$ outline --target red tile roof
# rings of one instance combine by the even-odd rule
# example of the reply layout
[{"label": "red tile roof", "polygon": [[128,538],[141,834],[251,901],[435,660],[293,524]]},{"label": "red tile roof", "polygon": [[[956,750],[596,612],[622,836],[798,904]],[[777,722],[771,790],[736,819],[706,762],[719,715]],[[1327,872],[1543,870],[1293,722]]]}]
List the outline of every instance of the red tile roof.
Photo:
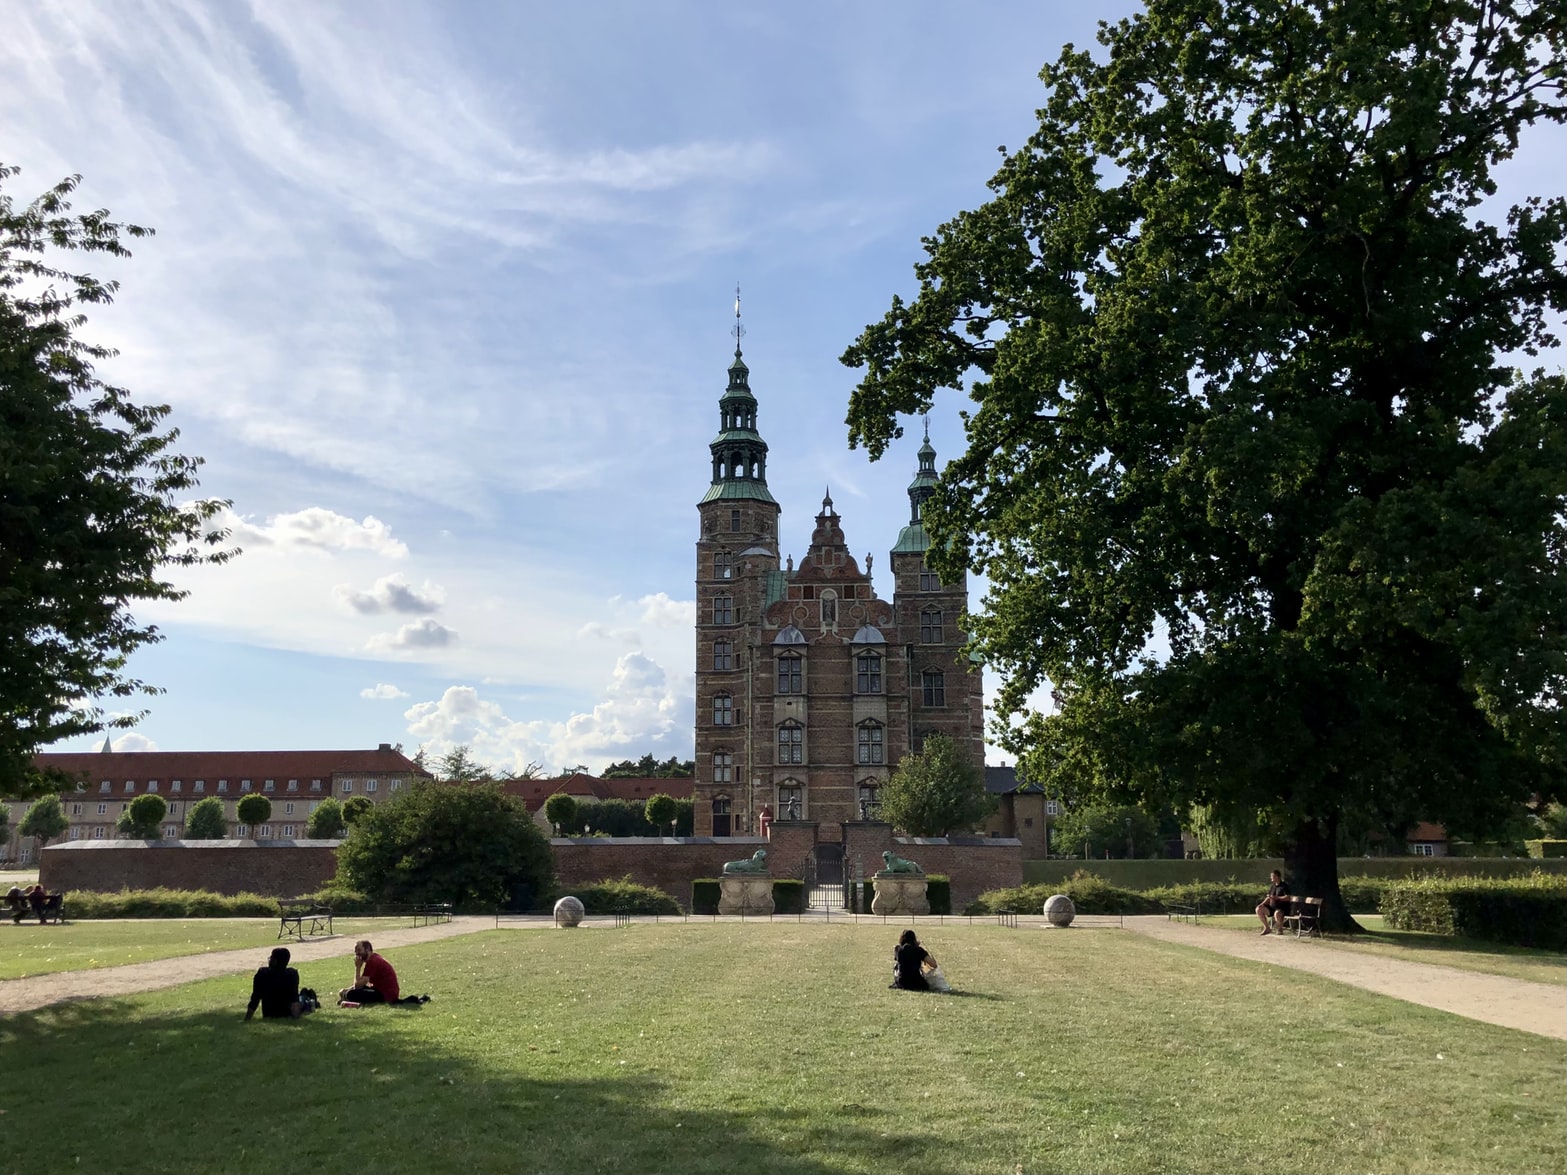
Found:
[{"label": "red tile roof", "polygon": [[285,780],[331,779],[335,775],[417,775],[420,769],[402,753],[389,748],[370,750],[305,751],[170,751],[42,753],[34,756],[35,766],[62,770],[83,779],[91,787],[107,779],[118,793],[127,780],[134,782],[134,792],[143,791],[150,780],[156,780],[163,791],[170,780],[250,779],[259,785],[264,779]]},{"label": "red tile roof", "polygon": [[1445,829],[1442,825],[1429,822],[1418,822],[1406,835],[1406,842],[1445,842],[1449,839]]}]

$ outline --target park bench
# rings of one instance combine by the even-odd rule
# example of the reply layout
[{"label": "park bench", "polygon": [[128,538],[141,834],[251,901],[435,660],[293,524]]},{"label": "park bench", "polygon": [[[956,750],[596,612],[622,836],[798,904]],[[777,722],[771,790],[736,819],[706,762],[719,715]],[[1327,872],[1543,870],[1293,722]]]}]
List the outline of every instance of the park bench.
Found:
[{"label": "park bench", "polygon": [[1293,929],[1297,937],[1321,937],[1320,923],[1323,899],[1319,897],[1294,898],[1290,912],[1283,917],[1283,924],[1286,931]]},{"label": "park bench", "polygon": [[320,903],[312,899],[279,899],[280,927],[277,938],[292,937],[302,942],[306,937],[333,934],[332,922],[333,914],[331,906]]},{"label": "park bench", "polygon": [[1167,914],[1167,920],[1181,920],[1186,921],[1193,925],[1197,924],[1199,913],[1199,905],[1194,903],[1165,902],[1164,906]]},{"label": "park bench", "polygon": [[64,893],[55,893],[48,896],[40,914],[40,923],[45,924],[52,920],[57,924],[63,924],[63,909]]},{"label": "park bench", "polygon": [[413,907],[411,912],[415,926],[426,926],[434,923],[449,922],[453,915],[453,905],[449,903],[424,903]]}]

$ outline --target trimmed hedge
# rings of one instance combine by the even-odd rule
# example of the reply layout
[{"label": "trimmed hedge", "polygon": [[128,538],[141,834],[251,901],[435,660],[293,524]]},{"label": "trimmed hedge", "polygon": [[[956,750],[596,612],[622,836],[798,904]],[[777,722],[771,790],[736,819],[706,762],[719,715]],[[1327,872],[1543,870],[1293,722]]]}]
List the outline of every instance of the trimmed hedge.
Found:
[{"label": "trimmed hedge", "polygon": [[1080,871],[1077,875],[1056,883],[1027,885],[989,891],[982,894],[964,910],[964,914],[991,914],[1003,911],[1024,912],[1030,913],[1042,910],[1045,901],[1054,894],[1063,893],[1070,897],[1078,912],[1094,914],[1142,914],[1163,912],[1159,903],[1141,893],[1113,886],[1098,877]]},{"label": "trimmed hedge", "polygon": [[615,913],[646,915],[681,914],[681,908],[675,899],[661,890],[634,882],[629,875],[618,879],[606,879],[570,888],[569,893],[582,901],[586,913],[596,915]]},{"label": "trimmed hedge", "polygon": [[210,891],[157,888],[141,890],[123,890],[116,892],[68,891],[64,903],[65,915],[72,920],[159,918],[278,917],[279,912],[278,899],[259,894],[249,893],[225,895]]},{"label": "trimmed hedge", "polygon": [[1567,879],[1540,872],[1525,878],[1453,878],[1429,877],[1392,884],[1384,893],[1380,909],[1389,927],[1558,951],[1567,950]]},{"label": "trimmed hedge", "polygon": [[704,915],[717,915],[721,894],[720,880],[715,878],[693,879],[691,909],[693,914]]},{"label": "trimmed hedge", "polygon": [[927,878],[927,896],[931,914],[947,915],[951,913],[951,883],[949,875],[933,874]]},{"label": "trimmed hedge", "polygon": [[1534,859],[1557,858],[1567,857],[1567,840],[1557,839],[1537,839],[1535,840],[1526,840],[1524,844],[1529,857]]},{"label": "trimmed hedge", "polygon": [[775,914],[798,914],[803,912],[805,897],[803,879],[775,879],[772,884],[772,892]]}]

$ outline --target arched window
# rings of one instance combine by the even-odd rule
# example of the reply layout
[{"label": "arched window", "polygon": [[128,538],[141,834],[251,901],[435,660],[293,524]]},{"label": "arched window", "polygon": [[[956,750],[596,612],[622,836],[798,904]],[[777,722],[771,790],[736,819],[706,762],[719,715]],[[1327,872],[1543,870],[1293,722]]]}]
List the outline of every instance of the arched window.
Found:
[{"label": "arched window", "polygon": [[924,705],[930,707],[945,707],[944,684],[944,673],[939,670],[924,670],[921,676]]},{"label": "arched window", "polygon": [[713,645],[713,670],[718,671],[726,671],[733,669],[733,643],[728,640],[716,640]]},{"label": "arched window", "polygon": [[726,751],[719,751],[712,754],[713,778],[714,783],[723,783],[732,782],[733,774],[733,757],[731,753]]},{"label": "arched window", "polygon": [[920,643],[939,643],[943,641],[943,617],[941,609],[931,609],[922,610],[920,618]]},{"label": "arched window", "polygon": [[790,779],[782,782],[777,789],[777,810],[781,820],[800,820],[804,818],[804,787],[798,780]]},{"label": "arched window", "polygon": [[720,579],[727,579],[732,577],[732,569],[730,555],[725,552],[719,552],[714,554],[714,577]]},{"label": "arched window", "polygon": [[803,728],[798,722],[786,722],[778,727],[777,748],[777,763],[781,765],[797,765],[803,763]]},{"label": "arched window", "polygon": [[884,763],[884,729],[881,724],[872,721],[863,723],[857,729],[857,762],[862,765],[880,765]]},{"label": "arched window", "polygon": [[863,653],[857,657],[856,692],[862,694],[880,694],[882,690],[882,657],[873,653]]},{"label": "arched window", "polygon": [[799,694],[803,692],[803,660],[797,653],[780,655],[777,660],[778,675],[777,680],[777,694]]},{"label": "arched window", "polygon": [[733,622],[733,598],[728,595],[714,596],[712,608],[712,623],[716,624],[727,625]]},{"label": "arched window", "polygon": [[734,715],[734,705],[732,696],[726,693],[714,694],[713,701],[713,725],[726,727],[733,725]]}]

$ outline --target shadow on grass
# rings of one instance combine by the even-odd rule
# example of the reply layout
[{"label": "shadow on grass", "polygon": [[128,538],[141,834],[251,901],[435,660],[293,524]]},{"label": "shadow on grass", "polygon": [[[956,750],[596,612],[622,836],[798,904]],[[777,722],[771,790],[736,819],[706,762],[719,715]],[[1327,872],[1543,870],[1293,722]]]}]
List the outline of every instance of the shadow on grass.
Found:
[{"label": "shadow on grass", "polygon": [[[494,1055],[482,1021],[442,1014],[437,1001],[422,1009],[326,1010],[298,1021],[242,1021],[242,1009],[158,1013],[127,999],[66,1003],[7,1019],[0,1028],[9,1097],[1,1171],[320,1172],[642,1171],[826,1173],[852,1169],[892,1169],[918,1160],[914,1137],[889,1129],[879,1110],[859,1105],[827,1106],[807,1124],[813,1158],[781,1147],[780,1133],[800,1141],[800,1124],[756,1110],[742,1105],[733,1110],[681,1105],[682,1089],[651,1072],[552,1073],[548,1050]],[[29,1115],[21,1090],[45,1092],[59,1099],[61,1114]],[[844,1167],[819,1158],[843,1155]]]}]

